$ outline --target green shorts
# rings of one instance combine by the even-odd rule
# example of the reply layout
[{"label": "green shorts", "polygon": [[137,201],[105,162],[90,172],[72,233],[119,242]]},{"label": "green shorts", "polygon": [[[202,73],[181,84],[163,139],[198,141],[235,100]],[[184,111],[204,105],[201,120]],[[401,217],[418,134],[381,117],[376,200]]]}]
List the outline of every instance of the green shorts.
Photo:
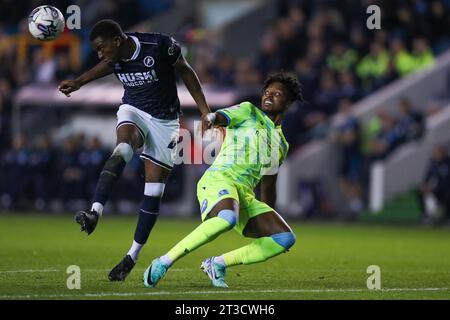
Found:
[{"label": "green shorts", "polygon": [[252,218],[264,213],[274,211],[269,205],[256,199],[254,192],[249,188],[238,184],[229,177],[225,176],[223,173],[215,171],[214,172],[206,171],[197,184],[197,195],[200,206],[202,222],[218,202],[224,199],[229,198],[235,199],[239,204],[239,215],[237,223],[234,229],[241,234],[242,234],[247,222]]}]

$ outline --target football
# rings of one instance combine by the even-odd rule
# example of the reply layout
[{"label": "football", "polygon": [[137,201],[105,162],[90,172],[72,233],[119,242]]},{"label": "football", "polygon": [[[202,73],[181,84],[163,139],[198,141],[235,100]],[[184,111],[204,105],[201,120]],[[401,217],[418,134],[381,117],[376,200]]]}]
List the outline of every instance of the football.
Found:
[{"label": "football", "polygon": [[33,37],[39,40],[44,41],[48,41],[56,39],[64,29],[65,23],[64,17],[60,10],[55,7],[47,5],[43,5],[36,8],[30,14],[28,19],[28,23],[29,31]]}]

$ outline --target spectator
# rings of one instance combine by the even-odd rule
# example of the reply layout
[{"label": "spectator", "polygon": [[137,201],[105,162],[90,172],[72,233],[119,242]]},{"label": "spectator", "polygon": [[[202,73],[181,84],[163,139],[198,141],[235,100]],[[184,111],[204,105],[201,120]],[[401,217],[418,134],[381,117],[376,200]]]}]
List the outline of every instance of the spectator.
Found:
[{"label": "spectator", "polygon": [[422,209],[422,223],[430,223],[435,221],[438,207],[442,207],[443,211],[442,217],[438,218],[440,223],[444,222],[450,225],[450,193],[447,191],[450,190],[450,159],[446,149],[443,145],[439,145],[434,148],[432,155],[432,158],[430,162],[423,182],[418,195],[420,204]]},{"label": "spectator", "polygon": [[328,72],[324,71],[321,78],[320,85],[320,89],[316,93],[314,100],[314,104],[317,110],[322,113],[327,117],[335,113],[337,109],[337,102],[339,98],[339,92],[333,74]]},{"label": "spectator", "polygon": [[380,113],[381,121],[381,129],[378,135],[371,143],[371,149],[369,155],[371,162],[384,159],[399,145],[400,141],[400,135],[398,130],[396,126],[396,121],[394,117],[390,114],[386,112]]},{"label": "spectator", "polygon": [[226,87],[232,86],[234,83],[235,72],[234,69],[235,67],[233,58],[229,55],[225,54],[221,54],[218,59],[217,66],[213,67],[212,73],[214,80],[215,84]]},{"label": "spectator", "polygon": [[348,99],[353,102],[355,102],[361,98],[362,94],[360,87],[358,85],[352,72],[348,71],[346,71],[339,74],[338,73],[339,81],[339,87],[338,89],[339,93],[339,97],[344,99]]},{"label": "spectator", "polygon": [[319,82],[319,75],[317,74],[317,70],[313,69],[312,64],[310,64],[307,58],[298,58],[295,64],[295,70],[300,83],[302,84],[304,99],[307,101],[312,101],[315,92],[318,86]]},{"label": "spectator", "polygon": [[196,70],[197,75],[200,80],[202,84],[206,85],[207,84],[212,84],[215,82],[214,81],[213,77],[206,64],[204,63],[196,63],[194,66],[195,72]]},{"label": "spectator", "polygon": [[31,150],[31,162],[30,160],[31,171],[34,189],[34,199],[35,197],[34,207],[38,210],[42,211],[50,209],[49,208],[50,201],[54,198],[57,182],[50,178],[57,176],[54,171],[55,161],[55,151],[53,148],[49,137],[44,135],[39,135],[36,139],[35,147]]},{"label": "spectator", "polygon": [[339,181],[340,185],[349,204],[350,210],[350,216],[347,218],[354,218],[363,209],[362,192],[362,169],[363,161],[360,146],[360,127],[357,119],[352,113],[352,104],[350,100],[346,99],[342,99],[339,103],[339,111],[337,123],[337,130],[334,140],[339,149],[341,156],[341,163],[339,173],[340,176]]},{"label": "spectator", "polygon": [[393,38],[390,43],[390,52],[393,65],[396,73],[400,76],[404,76],[410,73],[414,70],[414,61],[412,55],[408,52],[406,50],[404,46],[404,41],[399,38]]},{"label": "spectator", "polygon": [[373,142],[379,135],[381,131],[382,127],[382,123],[381,119],[385,116],[386,112],[385,110],[379,110],[376,115],[370,118],[368,122],[364,124],[361,128],[361,149],[364,159],[364,169],[367,174],[368,170],[369,164],[369,159],[372,152]]},{"label": "spectator", "polygon": [[261,75],[251,62],[249,59],[243,58],[239,58],[236,64],[236,70],[235,77],[234,81],[236,85],[244,87],[248,86],[250,87],[259,85],[261,81]]},{"label": "spectator", "polygon": [[364,28],[364,26],[359,24],[360,23],[356,23],[354,24],[353,24],[350,30],[350,48],[351,48],[356,51],[359,57],[361,57],[367,54],[368,50],[368,40],[364,34],[363,32]]},{"label": "spectator", "polygon": [[86,177],[84,181],[85,185],[84,189],[85,191],[83,198],[88,198],[94,192],[96,185],[98,177],[104,164],[108,158],[110,154],[109,150],[107,150],[102,146],[99,138],[95,136],[95,137],[90,138],[86,149],[81,150],[79,157],[79,162],[84,172]]},{"label": "spectator", "polygon": [[447,30],[450,30],[450,18],[449,20],[450,12],[449,7],[446,8],[443,2],[434,0],[431,4],[431,16],[428,21],[430,28],[430,32],[429,36],[433,45],[435,53],[439,54],[448,49],[450,42],[450,37]]},{"label": "spectator", "polygon": [[28,145],[28,139],[24,134],[20,133],[13,137],[12,149],[6,152],[2,160],[3,164],[3,168],[2,175],[4,175],[4,188],[2,198],[2,207],[9,209],[20,209],[20,199],[28,192],[33,181],[33,177],[30,164],[31,162],[31,151]]},{"label": "spectator", "polygon": [[327,64],[330,69],[335,72],[343,72],[352,70],[358,59],[357,52],[353,49],[347,47],[340,41],[338,41],[332,46],[331,53],[327,58]]},{"label": "spectator", "polygon": [[82,163],[80,163],[80,149],[76,142],[75,136],[70,136],[63,140],[63,152],[60,153],[57,160],[58,172],[60,172],[59,183],[59,198],[63,201],[66,210],[74,211],[78,208],[82,208],[84,204],[83,202],[85,193],[84,187],[85,173],[82,168]]},{"label": "spectator", "polygon": [[57,62],[55,74],[55,81],[61,81],[75,76],[75,72],[72,69],[70,62],[69,55],[66,53],[62,53],[56,57]]},{"label": "spectator", "polygon": [[400,136],[401,136],[401,142],[407,142],[419,139],[423,136],[425,129],[425,124],[424,115],[420,112],[413,109],[411,103],[407,98],[403,98],[400,102],[399,108],[401,113],[397,124]]},{"label": "spectator", "polygon": [[309,108],[309,104],[305,103],[301,104],[297,102],[292,105],[288,110],[282,125],[284,134],[289,145],[289,154],[294,152],[309,140],[308,133],[309,127],[308,127],[305,119],[310,112]]},{"label": "spectator", "polygon": [[365,56],[358,64],[356,70],[357,74],[361,80],[364,87],[370,91],[375,85],[375,81],[386,76],[388,72],[389,62],[389,57],[385,49],[375,42],[371,44],[370,49],[370,53]]},{"label": "spectator", "polygon": [[293,21],[288,18],[281,18],[277,24],[276,31],[278,43],[279,48],[278,49],[279,55],[283,57],[281,68],[286,69],[291,69],[293,66],[293,61],[295,61],[296,57],[304,51],[303,42],[296,40],[299,38]]},{"label": "spectator", "polygon": [[434,63],[434,56],[425,38],[419,37],[420,38],[415,38],[413,44],[413,61],[414,67],[415,65],[414,71],[420,70],[424,68],[432,66]]},{"label": "spectator", "polygon": [[260,71],[264,74],[268,74],[272,71],[282,69],[286,64],[283,56],[280,54],[278,42],[274,33],[274,32],[270,30],[264,34],[260,46],[260,51],[259,56],[257,59],[257,66]]},{"label": "spectator", "polygon": [[10,82],[5,78],[0,78],[0,156],[3,152],[10,144],[10,120],[12,112],[12,104],[11,102],[12,90]]},{"label": "spectator", "polygon": [[322,68],[326,65],[325,52],[325,48],[324,43],[318,40],[315,40],[310,42],[307,49],[306,58],[308,59],[308,63],[310,63],[314,69],[318,71],[323,69]]},{"label": "spectator", "polygon": [[[293,5],[295,6],[291,6],[288,13],[288,17],[293,25],[297,39],[305,39],[306,37],[306,28],[307,18],[306,18],[304,10],[300,7]],[[299,55],[303,55],[304,53],[300,47],[300,50]]]}]

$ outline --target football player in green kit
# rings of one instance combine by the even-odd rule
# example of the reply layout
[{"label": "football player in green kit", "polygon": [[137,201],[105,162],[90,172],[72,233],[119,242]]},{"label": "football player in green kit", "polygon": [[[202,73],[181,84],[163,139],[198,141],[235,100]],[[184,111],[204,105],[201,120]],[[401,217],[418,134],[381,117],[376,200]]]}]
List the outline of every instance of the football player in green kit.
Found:
[{"label": "football player in green kit", "polygon": [[[228,128],[219,154],[212,165],[204,174],[197,184],[197,194],[201,210],[202,223],[164,255],[154,260],[144,273],[144,286],[153,288],[178,259],[201,246],[215,239],[221,234],[234,228],[238,232],[246,237],[254,238],[253,242],[235,250],[204,260],[200,268],[206,273],[215,287],[228,287],[224,280],[226,269],[235,265],[261,262],[287,251],[296,242],[296,237],[290,227],[274,209],[276,200],[276,184],[278,169],[288,153],[288,144],[282,132],[280,124],[291,103],[302,99],[301,88],[296,78],[284,72],[278,72],[268,76],[263,87],[260,108],[247,101],[233,107],[221,109],[207,116],[209,126],[219,126]],[[261,185],[261,199],[257,200],[253,191],[259,182]]]}]

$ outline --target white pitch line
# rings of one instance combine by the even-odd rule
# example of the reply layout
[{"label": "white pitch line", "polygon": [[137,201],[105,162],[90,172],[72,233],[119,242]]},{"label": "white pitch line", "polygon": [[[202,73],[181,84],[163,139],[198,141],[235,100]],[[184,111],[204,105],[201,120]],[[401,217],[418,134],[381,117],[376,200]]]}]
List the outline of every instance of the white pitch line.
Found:
[{"label": "white pitch line", "polygon": [[52,272],[57,272],[60,270],[54,269],[25,269],[21,270],[8,270],[0,271],[0,274],[5,273],[29,273]]},{"label": "white pitch line", "polygon": [[189,291],[171,292],[167,291],[155,292],[135,292],[123,293],[115,292],[107,293],[109,292],[98,293],[70,294],[38,295],[40,294],[28,295],[4,295],[0,296],[0,299],[19,299],[60,298],[93,297],[91,298],[100,297],[110,297],[114,296],[118,297],[141,296],[154,296],[185,295],[225,294],[254,293],[334,293],[369,292],[373,293],[382,292],[390,292],[394,291],[398,292],[415,291],[449,291],[450,288],[389,288],[377,290],[359,289],[287,289],[255,290],[228,290],[206,291]]},{"label": "white pitch line", "polygon": [[[111,269],[81,269],[81,272],[107,272],[111,271]],[[191,271],[195,269],[174,268],[175,269],[170,269],[170,271],[176,272],[187,271]],[[141,268],[137,268],[139,269],[133,269],[133,271],[143,272],[147,269]]]},{"label": "white pitch line", "polygon": [[[65,270],[51,269],[23,269],[21,270],[0,270],[0,274],[17,273],[40,273],[59,272],[65,272]],[[106,272],[112,270],[110,269],[81,269],[81,272]],[[175,269],[171,269],[171,271],[175,272],[188,271],[193,270],[195,269],[173,268]],[[145,269],[135,269],[135,271],[143,271],[147,269]]]}]

